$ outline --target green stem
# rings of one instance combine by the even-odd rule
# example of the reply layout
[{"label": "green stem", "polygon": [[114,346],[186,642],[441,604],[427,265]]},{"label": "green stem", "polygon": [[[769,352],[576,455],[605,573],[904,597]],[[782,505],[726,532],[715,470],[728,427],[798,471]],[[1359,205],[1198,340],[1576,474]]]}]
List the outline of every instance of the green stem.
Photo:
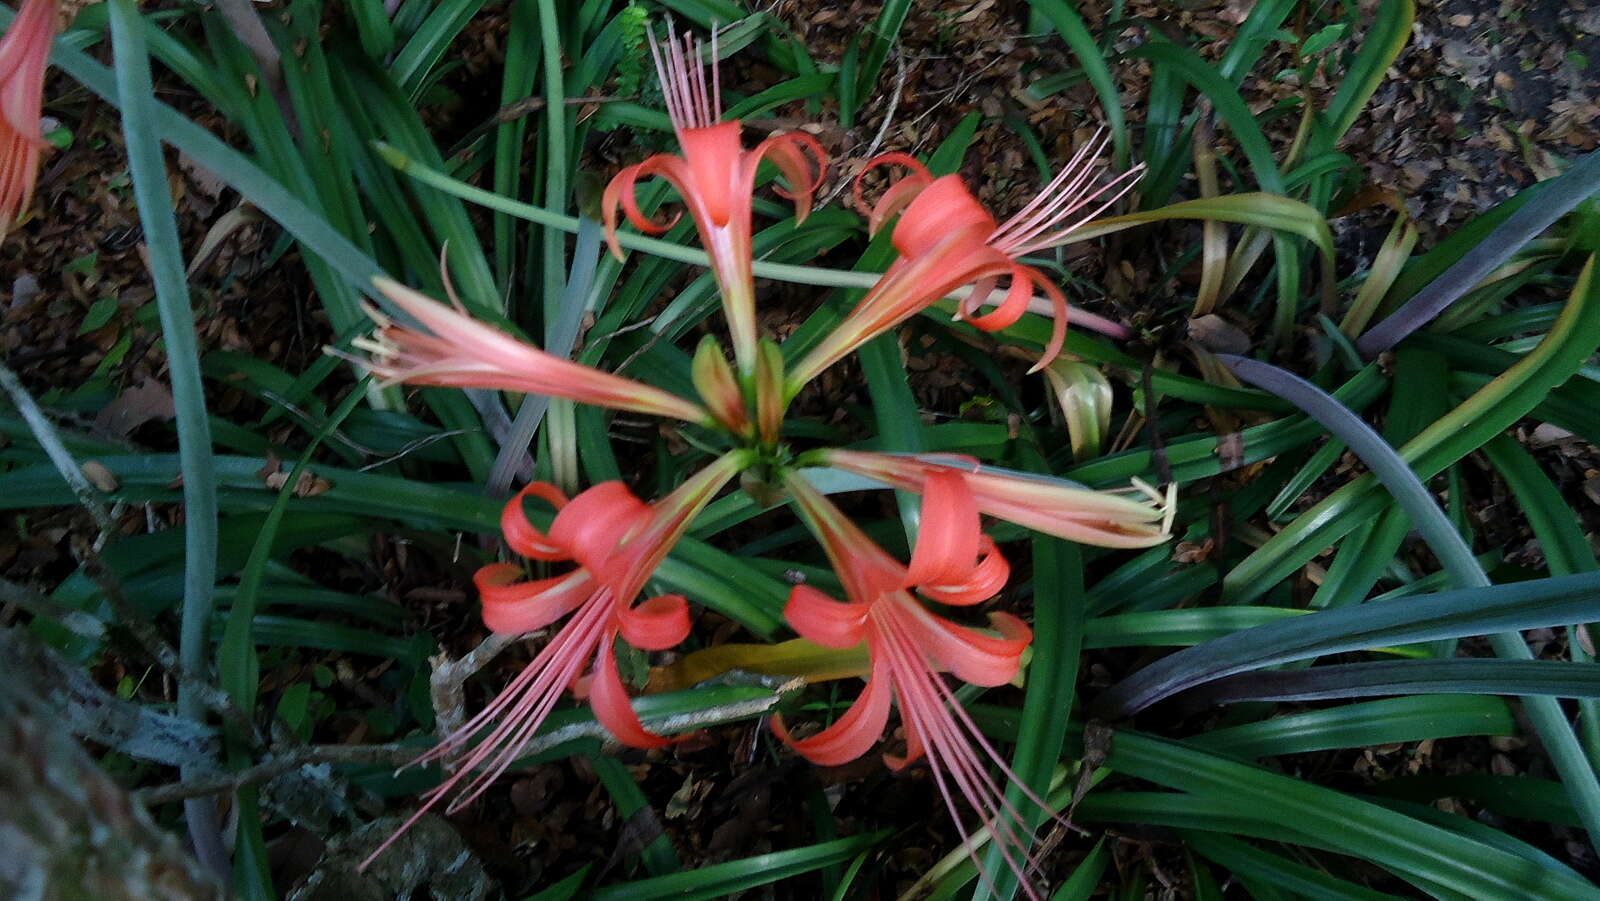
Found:
[{"label": "green stem", "polygon": [[[579,226],[578,219],[540,206],[514,200],[451,178],[413,159],[403,151],[380,141],[375,146],[376,151],[388,164],[417,181],[486,208],[565,232],[576,233]],[[754,261],[753,272],[758,277],[823,287],[867,288],[876,283],[879,273],[852,272],[807,266]],[[706,252],[660,239],[619,231],[616,235],[621,246],[679,262],[708,267],[710,262]]]},{"label": "green stem", "polygon": [[[213,612],[218,520],[215,473],[193,315],[163,155],[154,124],[154,96],[142,22],[134,0],[115,0],[109,7],[118,97],[123,98],[123,132],[135,198],[148,250],[175,406],[184,499],[185,562],[180,627],[179,661],[183,671],[198,680],[207,670],[208,630]],[[210,866],[225,865],[215,804],[208,799],[197,799],[184,805],[199,857]],[[179,683],[178,713],[196,721],[204,719],[204,702],[190,685]]]}]

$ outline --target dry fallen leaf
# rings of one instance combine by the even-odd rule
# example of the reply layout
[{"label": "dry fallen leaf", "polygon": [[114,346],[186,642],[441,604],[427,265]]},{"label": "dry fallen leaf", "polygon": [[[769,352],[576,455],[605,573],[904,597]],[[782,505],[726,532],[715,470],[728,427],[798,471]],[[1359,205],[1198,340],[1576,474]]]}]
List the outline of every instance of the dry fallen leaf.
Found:
[{"label": "dry fallen leaf", "polygon": [[136,429],[148,422],[159,420],[168,421],[175,417],[175,407],[172,395],[165,385],[153,378],[145,378],[133,387],[125,390],[96,415],[93,425],[95,432],[118,439],[125,438]]},{"label": "dry fallen leaf", "polygon": [[94,487],[103,492],[109,493],[117,490],[121,484],[112,472],[104,465],[97,461],[91,460],[83,463],[80,468],[83,474]]}]

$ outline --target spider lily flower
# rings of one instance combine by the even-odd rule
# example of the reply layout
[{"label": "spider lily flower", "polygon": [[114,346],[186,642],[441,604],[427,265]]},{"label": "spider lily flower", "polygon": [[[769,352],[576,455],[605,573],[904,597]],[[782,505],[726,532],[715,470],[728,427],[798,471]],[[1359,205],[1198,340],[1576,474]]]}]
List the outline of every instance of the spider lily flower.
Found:
[{"label": "spider lily flower", "polygon": [[[920,532],[909,565],[902,565],[880,548],[801,476],[792,475],[785,484],[808,524],[821,540],[850,598],[842,603],[807,585],[794,586],[784,613],[799,635],[825,647],[843,649],[865,643],[870,663],[865,689],[848,711],[823,731],[797,740],[779,716],[771,718],[772,731],[804,757],[818,765],[838,765],[860,757],[877,743],[886,726],[892,702],[900,712],[908,746],[904,757],[884,754],[885,763],[897,770],[925,756],[942,799],[971,854],[971,839],[955,800],[959,794],[989,827],[1003,858],[1033,898],[1038,896],[1026,879],[1032,864],[1025,846],[1026,824],[988,768],[991,763],[1014,782],[1013,774],[955,697],[941,671],[978,686],[999,686],[1014,678],[1033,634],[1022,621],[1006,613],[989,614],[996,636],[953,623],[929,610],[911,594],[911,589],[946,604],[971,605],[993,596],[1004,585],[1009,569],[989,538],[981,535],[974,499],[958,474],[946,473],[930,477],[924,494]],[[1046,802],[1029,792],[1030,799],[1044,809]]]},{"label": "spider lily flower", "polygon": [[372,356],[362,363],[388,385],[403,382],[447,387],[480,388],[541,394],[611,408],[709,425],[713,419],[704,407],[653,386],[602,371],[552,355],[394,281],[380,276],[373,283],[384,296],[426,328],[426,332],[397,324],[374,309],[367,310],[379,327],[371,338],[356,339],[354,345]]},{"label": "spider lily flower", "polygon": [[[1023,255],[1061,243],[1074,230],[1106,209],[1134,185],[1143,168],[1125,171],[1100,187],[1091,187],[1098,156],[1108,139],[1096,138],[1079,150],[1042,192],[1004,223],[998,223],[957,175],[933,176],[921,162],[903,153],[886,153],[869,161],[855,180],[855,197],[873,235],[898,213],[891,241],[900,255],[848,317],[803,359],[791,375],[790,394],[853,350],[965,285],[973,286],[956,315],[980,330],[995,331],[1011,326],[1028,310],[1036,287],[1047,296],[1054,314],[1053,333],[1035,372],[1060,352],[1068,322],[1067,302],[1061,290],[1042,272],[1017,260]],[[899,165],[911,173],[893,183],[870,209],[863,200],[860,182],[869,171],[882,165]],[[1008,283],[995,310],[979,313],[1003,282]],[[1119,337],[1127,331],[1097,318],[1082,323],[1110,329]]]},{"label": "spider lily flower", "polygon": [[[455,757],[456,772],[422,796],[423,806],[362,864],[363,869],[445,795],[456,794],[445,811],[452,814],[476,798],[520,756],[564,691],[579,681],[592,663],[587,698],[597,720],[620,742],[637,748],[661,748],[672,741],[645,729],[633,710],[617,668],[613,646],[618,638],[641,650],[664,650],[680,643],[691,629],[687,603],[680,595],[661,595],[633,604],[653,572],[699,512],[748,460],[745,451],[735,451],[718,459],[666,497],[650,505],[639,500],[620,482],[599,483],[569,500],[553,484],[531,483],[504,506],[501,523],[507,545],[521,556],[546,562],[573,561],[578,567],[566,574],[528,581],[517,563],[492,563],[480,569],[473,578],[482,599],[484,623],[497,634],[520,634],[543,628],[565,617],[570,617],[522,672],[485,708],[413,762],[419,764]],[[532,494],[558,509],[548,533],[541,533],[525,516],[522,499]]]},{"label": "spider lily flower", "polygon": [[40,130],[43,84],[53,40],[58,28],[58,0],[25,0],[0,42],[0,240],[26,210],[32,200],[42,152],[46,145]]},{"label": "spider lily flower", "polygon": [[1067,482],[1004,469],[984,468],[971,461],[947,460],[873,452],[828,449],[815,452],[811,459],[818,463],[872,478],[900,490],[923,492],[931,479],[955,472],[966,483],[980,512],[1043,533],[1085,544],[1117,548],[1137,548],[1158,545],[1169,538],[1175,513],[1175,485],[1164,495],[1135,479],[1135,489],[1143,498],[1079,487]]},{"label": "spider lily flower", "polygon": [[653,234],[664,232],[677,222],[677,216],[658,222],[644,215],[637,204],[636,185],[639,179],[659,175],[676,189],[694,221],[719,289],[740,376],[749,379],[755,372],[758,351],[752,265],[751,202],[758,167],[763,158],[771,161],[788,182],[789,190],[778,193],[794,201],[797,222],[805,219],[827,163],[827,154],[813,137],[799,132],[772,135],[750,151],[743,150],[739,120],[722,121],[719,73],[716,64],[716,31],[712,31],[710,77],[703,59],[705,45],[687,35],[670,34],[663,48],[651,35],[650,44],[669,114],[683,155],[658,154],[618,172],[601,197],[603,220],[612,251],[620,260],[621,250],[616,234],[619,207],[636,229]]}]

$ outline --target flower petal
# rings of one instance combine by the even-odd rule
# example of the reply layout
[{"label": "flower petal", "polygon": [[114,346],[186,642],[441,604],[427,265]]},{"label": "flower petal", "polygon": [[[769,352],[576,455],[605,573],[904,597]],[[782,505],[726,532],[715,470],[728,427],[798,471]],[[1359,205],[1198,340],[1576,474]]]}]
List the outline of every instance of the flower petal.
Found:
[{"label": "flower petal", "polygon": [[701,225],[719,227],[727,224],[740,208],[747,211],[749,207],[748,191],[740,198],[741,161],[744,156],[741,140],[741,125],[736,119],[703,127],[679,129],[678,136],[688,177],[679,176],[674,184],[692,208],[698,206],[708,219]]},{"label": "flower petal", "polygon": [[977,564],[965,573],[962,581],[949,584],[920,584],[917,591],[928,599],[947,605],[967,606],[980,603],[993,597],[1005,586],[1010,574],[1009,563],[999,551],[992,539],[983,534],[980,543],[980,558]]},{"label": "flower petal", "polygon": [[962,304],[962,315],[973,327],[986,331],[997,331],[1008,327],[1016,322],[1028,310],[1035,280],[1028,274],[1032,271],[1027,267],[1015,264],[1011,267],[1010,282],[1005,299],[992,311],[974,316],[978,306],[988,299],[987,295],[979,297],[975,291]]},{"label": "flower petal", "polygon": [[[621,247],[616,237],[617,215],[619,205],[635,228],[648,234],[659,234],[668,230],[676,223],[681,214],[676,214],[664,222],[658,222],[644,215],[638,206],[636,191],[638,178],[655,173],[645,169],[645,163],[626,167],[617,173],[604,190],[601,201],[602,218],[606,237],[612,253],[620,261],[623,257]],[[645,162],[652,162],[657,158],[653,157]]]},{"label": "flower petal", "polygon": [[526,558],[544,561],[555,561],[573,559],[560,545],[554,544],[529,521],[524,510],[523,501],[526,496],[531,495],[546,501],[560,511],[568,502],[567,496],[553,484],[546,482],[531,482],[507,502],[502,511],[501,526],[503,536],[508,546],[516,553]]},{"label": "flower petal", "polygon": [[[888,152],[875,157],[865,163],[853,181],[852,194],[856,210],[869,219],[869,233],[876,234],[883,224],[905,207],[934,178],[928,169],[916,158],[902,152]],[[870,207],[865,202],[862,186],[865,176],[875,168],[888,165],[899,165],[911,170],[911,174],[894,181],[877,203]]]},{"label": "flower petal", "polygon": [[589,687],[589,702],[597,720],[617,740],[632,747],[649,749],[664,747],[672,743],[671,739],[646,731],[636,714],[618,673],[612,644],[614,633],[608,633],[602,642],[597,656],[593,679]]},{"label": "flower petal", "polygon": [[892,683],[891,670],[883,655],[874,652],[872,672],[862,693],[844,715],[823,731],[804,739],[793,739],[780,716],[775,715],[769,720],[771,729],[779,738],[812,763],[825,766],[836,766],[858,758],[877,743],[886,725],[890,709]]},{"label": "flower petal", "polygon": [[760,143],[745,158],[746,185],[752,187],[759,163],[763,158],[770,159],[788,182],[790,188],[774,187],[775,192],[795,202],[797,225],[803,222],[810,211],[812,196],[820,185],[828,163],[828,155],[817,140],[805,132],[790,132],[771,136]]},{"label": "flower petal", "polygon": [[586,568],[604,580],[603,572],[624,538],[650,515],[650,507],[640,500],[621,481],[610,481],[595,485],[580,493],[561,509],[549,529],[549,541],[565,549]]},{"label": "flower petal", "polygon": [[941,245],[952,232],[982,225],[980,240],[986,240],[996,226],[995,220],[977,200],[959,176],[947,175],[932,179],[905,209],[894,230],[892,242],[902,255],[910,257],[919,256]]},{"label": "flower petal", "polygon": [[1020,666],[1021,655],[1032,639],[1031,628],[1013,615],[1002,613],[990,613],[990,624],[1001,633],[998,637],[953,623],[928,611],[907,595],[905,601],[896,607],[896,614],[904,614],[903,622],[915,637],[918,646],[941,666],[957,677],[972,684],[989,687],[1005,684],[1014,678]]},{"label": "flower petal", "polygon": [[597,587],[588,573],[581,569],[565,575],[536,581],[525,581],[522,569],[518,565],[507,563],[493,563],[480,568],[473,577],[482,605],[482,615],[485,625],[497,634],[516,635],[542,628],[577,608],[594,593]]},{"label": "flower petal", "polygon": [[929,471],[943,466],[963,470],[980,512],[1047,534],[1091,545],[1125,548],[1147,547],[1167,541],[1171,526],[1165,521],[1172,510],[1168,501],[1135,499],[1124,493],[1092,490],[1063,480],[986,467],[980,468],[909,456],[865,451],[830,449],[821,454],[821,462],[846,471],[875,478],[899,490],[919,491]]},{"label": "flower petal", "polygon": [[635,647],[649,651],[667,650],[679,644],[688,636],[691,626],[687,603],[681,595],[660,595],[633,606],[619,605],[615,615],[623,639]]},{"label": "flower petal", "polygon": [[952,470],[933,470],[925,480],[922,489],[921,522],[906,579],[908,585],[961,583],[972,569],[979,550],[980,528],[978,512],[971,492],[962,473]]},{"label": "flower petal", "polygon": [[819,645],[835,649],[845,649],[859,644],[864,637],[870,604],[836,601],[820,590],[807,585],[797,585],[792,588],[784,613],[785,619],[799,635]]},{"label": "flower petal", "polygon": [[709,421],[709,414],[697,404],[653,386],[609,373],[550,354],[389,278],[378,275],[372,284],[394,305],[419,321],[432,335],[379,318],[378,341],[358,340],[357,346],[374,354],[366,366],[388,383],[405,382],[452,387],[480,387],[543,394],[606,407],[697,422]]}]

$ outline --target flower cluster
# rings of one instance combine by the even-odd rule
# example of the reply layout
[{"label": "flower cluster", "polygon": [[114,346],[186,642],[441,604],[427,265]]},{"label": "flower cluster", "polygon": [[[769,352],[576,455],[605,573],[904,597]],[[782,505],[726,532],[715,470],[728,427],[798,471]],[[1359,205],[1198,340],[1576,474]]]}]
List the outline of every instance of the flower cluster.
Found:
[{"label": "flower cluster", "polygon": [[[752,196],[761,160],[774,162],[801,219],[826,170],[826,153],[805,134],[776,134],[745,151],[738,120],[722,121],[716,71],[700,42],[674,35],[652,48],[682,155],[659,154],[620,171],[603,194],[602,212],[611,248],[620,255],[619,220],[659,233],[675,221],[646,216],[635,194],[639,179],[657,176],[673,185],[693,220],[718,285],[733,352],[731,364],[714,338],[701,342],[691,369],[697,400],[557,358],[389,280],[377,287],[416,327],[376,314],[379,329],[362,343],[370,369],[387,382],[538,393],[678,421],[727,449],[669,495],[648,504],[616,481],[596,485],[572,497],[541,481],[527,486],[504,507],[502,534],[511,552],[544,565],[570,563],[570,570],[530,580],[517,562],[490,563],[475,575],[486,626],[502,635],[553,629],[543,649],[491,704],[422,757],[454,763],[452,775],[425,796],[423,810],[452,795],[451,810],[470,802],[512,764],[566,690],[586,695],[598,721],[623,744],[650,749],[670,742],[641,725],[618,675],[614,642],[649,651],[674,647],[691,631],[686,599],[665,594],[637,603],[654,571],[699,512],[738,474],[788,500],[825,550],[845,592],[841,602],[804,583],[793,588],[784,615],[798,635],[826,648],[866,648],[866,688],[846,714],[816,733],[800,738],[779,716],[772,719],[774,734],[807,759],[826,766],[856,759],[878,744],[893,708],[899,709],[907,744],[902,755],[884,755],[895,769],[926,759],[948,810],[965,835],[960,797],[988,827],[1007,864],[1029,885],[1025,821],[1005,798],[1009,770],[960,705],[948,679],[992,687],[1014,680],[1032,636],[1028,625],[1011,613],[989,612],[986,629],[957,623],[953,611],[993,600],[1007,584],[1010,565],[981,525],[986,515],[1061,538],[1111,547],[1145,547],[1167,540],[1171,525],[1172,495],[1101,492],[957,459],[827,448],[792,453],[781,439],[783,413],[806,383],[872,338],[963,287],[971,287],[957,314],[979,329],[1000,330],[1023,316],[1041,290],[1056,327],[1045,360],[1059,350],[1069,316],[1061,290],[1018,257],[1055,242],[1125,191],[1136,172],[1094,188],[1096,143],[1079,153],[1040,198],[1000,225],[956,176],[935,177],[913,158],[895,153],[874,161],[911,170],[870,207],[856,194],[873,232],[890,224],[898,258],[837,328],[787,370],[780,347],[757,331],[751,236]],[[921,525],[905,564],[872,541],[808,480],[806,469],[830,466],[921,497]],[[523,508],[529,496],[556,508],[548,529],[539,531]],[[995,310],[981,308],[1004,285]]]}]

